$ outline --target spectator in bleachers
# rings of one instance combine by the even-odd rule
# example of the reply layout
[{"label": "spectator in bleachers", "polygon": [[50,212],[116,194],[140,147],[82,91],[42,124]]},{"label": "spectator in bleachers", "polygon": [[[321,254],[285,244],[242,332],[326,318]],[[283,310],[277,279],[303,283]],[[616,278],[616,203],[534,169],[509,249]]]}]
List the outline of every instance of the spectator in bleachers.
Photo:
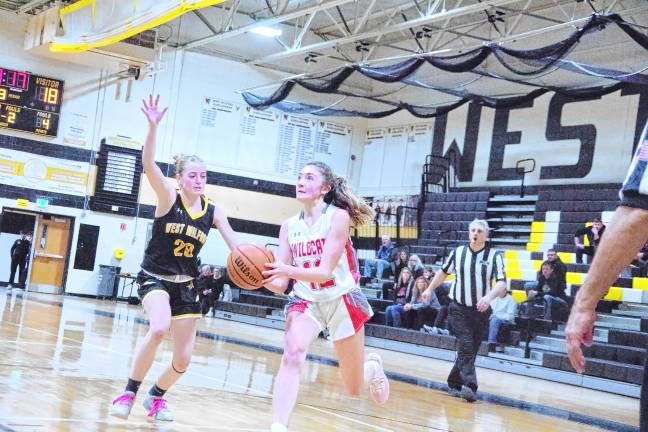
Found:
[{"label": "spectator in bleachers", "polygon": [[408,252],[403,248],[398,254],[398,259],[392,263],[392,272],[394,276],[394,281],[397,281],[400,275],[402,268],[407,267],[409,263],[409,256]]},{"label": "spectator in bleachers", "polygon": [[563,281],[561,282],[566,283],[566,276],[567,268],[563,261],[559,258],[557,251],[554,249],[548,249],[546,255],[546,259],[545,263],[549,262],[552,266],[557,279]]},{"label": "spectator in bleachers", "polygon": [[225,279],[222,274],[221,268],[215,265],[212,271],[211,292],[209,296],[208,301],[212,316],[215,316],[216,305],[224,289]]},{"label": "spectator in bleachers", "polygon": [[434,271],[432,267],[430,266],[425,266],[423,276],[426,280],[426,282],[429,286],[430,281],[431,282],[434,275]]},{"label": "spectator in bleachers", "polygon": [[441,306],[435,295],[429,296],[423,300],[423,295],[428,285],[424,277],[421,276],[415,279],[412,291],[411,301],[404,305],[404,319],[405,327],[420,330],[425,322],[432,323],[436,317]]},{"label": "spectator in bleachers", "polygon": [[409,258],[408,262],[408,266],[411,272],[413,280],[419,277],[423,276],[424,267],[418,255],[412,254]]},{"label": "spectator in bleachers", "polygon": [[409,268],[405,267],[402,270],[394,289],[393,298],[394,304],[389,306],[385,309],[386,321],[386,325],[396,327],[401,327],[402,323],[402,318],[405,304],[411,301],[413,282]]},{"label": "spectator in bleachers", "polygon": [[544,319],[548,320],[552,320],[552,316],[557,312],[561,314],[567,311],[568,307],[567,298],[565,292],[566,287],[564,282],[559,280],[555,274],[553,266],[549,263],[545,262],[542,266],[535,289],[529,290],[526,297],[530,300],[536,298],[544,302],[545,308],[544,315]]},{"label": "spectator in bleachers", "polygon": [[507,291],[504,296],[495,298],[490,304],[492,311],[489,321],[489,330],[488,337],[489,351],[494,351],[497,344],[497,338],[502,326],[506,324],[512,325],[515,324],[515,316],[517,312],[517,304],[509,292]]},{"label": "spectator in bleachers", "polygon": [[[438,310],[430,311],[426,305],[417,313],[421,316],[421,331],[433,334],[440,334],[449,335],[450,333],[447,323],[448,311],[448,307],[451,301],[449,295],[450,287],[447,283],[443,283],[435,289],[424,295],[423,302],[427,301],[427,294],[431,297],[435,297],[440,306]],[[429,286],[434,276],[434,272],[432,272],[432,276],[428,285]],[[430,300],[430,304],[434,304],[434,300]]]},{"label": "spectator in bleachers", "polygon": [[[590,226],[580,229],[575,233],[574,238],[576,258],[576,262],[580,264],[583,263],[583,254],[593,257],[599,244],[601,238],[605,231],[605,227],[600,218],[595,218]],[[584,242],[584,238],[588,238],[589,246],[585,246]],[[588,262],[592,260],[589,258]]]},{"label": "spectator in bleachers", "polygon": [[[559,257],[555,249],[548,249],[546,255],[546,259],[541,265],[550,264],[553,268],[553,274],[556,279],[566,285],[566,276],[567,268],[563,261]],[[524,286],[526,291],[535,290],[537,286],[538,282],[542,275],[542,271],[538,269],[536,281],[526,282]]]},{"label": "spectator in bleachers", "polygon": [[370,278],[372,267],[376,268],[376,279],[382,279],[384,270],[387,267],[395,260],[395,247],[388,235],[382,235],[382,244],[376,253],[376,257],[373,259],[366,259],[364,267],[364,278]]},{"label": "spectator in bleachers", "polygon": [[[424,306],[418,313],[420,326],[421,331],[436,334],[447,334],[451,333],[447,329],[447,324],[448,306],[450,303],[449,293],[450,289],[449,284],[443,283],[432,292],[441,306],[438,310],[429,311],[428,306]],[[427,284],[429,286],[434,276],[434,269],[430,266],[425,266],[423,274]],[[430,302],[434,303],[433,298]]]},{"label": "spectator in bleachers", "polygon": [[206,315],[210,307],[209,297],[212,292],[212,270],[209,265],[205,264],[200,267],[200,272],[199,276],[195,279],[195,285],[197,289],[199,300],[200,305],[201,303],[201,310],[203,315]]}]

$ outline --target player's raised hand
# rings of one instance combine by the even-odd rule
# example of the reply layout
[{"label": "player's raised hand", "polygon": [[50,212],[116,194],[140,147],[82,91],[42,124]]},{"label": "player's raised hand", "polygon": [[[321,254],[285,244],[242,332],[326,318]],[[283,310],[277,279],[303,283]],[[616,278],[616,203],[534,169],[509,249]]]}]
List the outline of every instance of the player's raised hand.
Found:
[{"label": "player's raised hand", "polygon": [[148,103],[143,98],[142,103],[141,111],[143,112],[151,126],[157,126],[161,120],[164,116],[168,108],[167,107],[160,111],[158,107],[159,95],[156,96],[155,100],[153,100],[153,96],[149,94]]}]

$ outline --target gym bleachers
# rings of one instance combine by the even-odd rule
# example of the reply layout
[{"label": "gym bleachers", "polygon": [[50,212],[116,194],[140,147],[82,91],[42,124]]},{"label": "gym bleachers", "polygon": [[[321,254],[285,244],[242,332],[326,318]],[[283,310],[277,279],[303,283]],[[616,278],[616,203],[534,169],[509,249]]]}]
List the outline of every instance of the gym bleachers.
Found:
[{"label": "gym bleachers", "polygon": [[422,225],[418,244],[410,248],[411,253],[418,254],[424,264],[433,264],[441,260],[449,249],[467,241],[468,225],[473,219],[485,217],[490,192],[450,192],[448,193],[428,193],[422,219]]},{"label": "gym bleachers", "polygon": [[[546,250],[551,247],[556,248],[567,267],[568,295],[573,296],[585,280],[589,264],[575,264],[573,249],[573,235],[581,226],[599,216],[606,223],[617,205],[615,189],[595,190],[552,190],[539,192],[527,250],[504,249],[508,283],[514,297],[519,302],[526,300],[524,282],[535,280]],[[632,384],[640,384],[648,339],[648,278],[632,277],[626,272],[618,278],[603,301],[599,305],[593,345],[584,351],[589,362],[585,375]],[[417,253],[426,264],[438,264],[451,249],[467,241],[467,230],[470,220],[485,217],[490,196],[489,192],[452,192],[444,194],[429,194],[424,213],[418,244],[410,248],[410,253]],[[503,352],[489,352],[485,341],[481,346],[479,355],[521,362],[559,371],[574,372],[567,358],[564,337],[564,323],[537,318],[519,317],[512,328],[508,329]],[[368,298],[375,314],[366,327],[366,336],[418,347],[428,347],[446,350],[455,350],[455,338],[451,335],[434,335],[408,329],[384,326],[385,308],[393,302],[380,298],[383,280],[365,287],[376,292],[376,298]],[[286,302],[286,298],[242,290],[236,302],[220,302],[218,308],[228,312],[256,317],[279,317]]]}]

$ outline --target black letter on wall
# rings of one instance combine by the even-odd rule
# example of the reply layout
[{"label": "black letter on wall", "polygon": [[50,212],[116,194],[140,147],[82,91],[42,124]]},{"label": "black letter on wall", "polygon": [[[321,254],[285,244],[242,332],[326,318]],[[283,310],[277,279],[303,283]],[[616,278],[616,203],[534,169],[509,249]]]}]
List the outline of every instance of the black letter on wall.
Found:
[{"label": "black letter on wall", "polygon": [[447,157],[453,150],[460,155],[459,160],[459,166],[454,166],[455,171],[460,182],[471,182],[473,178],[475,159],[482,106],[470,103],[466,121],[466,126],[465,139],[463,147],[463,152],[459,150],[457,143],[453,141],[453,143],[444,155],[443,148],[446,134],[447,114],[437,117],[435,121],[432,154],[437,156],[442,155]]},{"label": "black letter on wall", "polygon": [[[495,114],[491,149],[487,180],[510,180],[519,179],[520,177],[515,167],[509,168],[503,168],[503,162],[506,145],[520,144],[522,131],[508,131],[508,122],[511,109],[496,109]],[[533,100],[526,103],[515,108],[528,108],[533,106]]]},{"label": "black letter on wall", "polygon": [[[587,176],[591,170],[594,154],[597,133],[595,125],[589,124],[574,126],[562,126],[561,121],[562,112],[564,105],[574,102],[583,102],[600,99],[599,97],[595,97],[583,99],[574,99],[556,93],[552,98],[549,105],[548,118],[546,132],[546,137],[549,142],[573,139],[578,139],[581,143],[578,160],[575,165],[552,166],[541,168],[540,175],[540,179],[573,178],[583,178]],[[555,151],[557,152],[561,151],[559,143]],[[583,115],[587,116],[586,111]]]}]

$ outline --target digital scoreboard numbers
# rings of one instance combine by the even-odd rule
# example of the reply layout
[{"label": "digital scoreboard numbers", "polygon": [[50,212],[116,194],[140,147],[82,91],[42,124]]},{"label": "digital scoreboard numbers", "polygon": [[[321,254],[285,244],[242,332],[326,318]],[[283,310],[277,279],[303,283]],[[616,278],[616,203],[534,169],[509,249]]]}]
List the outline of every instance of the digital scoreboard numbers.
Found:
[{"label": "digital scoreboard numbers", "polygon": [[46,136],[57,136],[63,90],[63,81],[35,75],[28,72],[17,71],[4,68],[0,68],[0,128],[8,128]]}]

